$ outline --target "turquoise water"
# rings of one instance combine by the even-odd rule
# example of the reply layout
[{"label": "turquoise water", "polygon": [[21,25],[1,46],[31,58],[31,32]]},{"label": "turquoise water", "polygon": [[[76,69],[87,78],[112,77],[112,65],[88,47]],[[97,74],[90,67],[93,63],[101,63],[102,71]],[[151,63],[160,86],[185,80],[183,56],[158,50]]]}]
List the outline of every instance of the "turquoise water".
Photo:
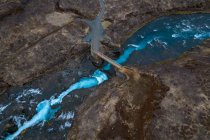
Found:
[{"label": "turquoise water", "polygon": [[48,121],[53,118],[55,114],[59,109],[60,108],[54,109],[52,109],[53,106],[58,104],[62,103],[62,99],[67,95],[74,90],[79,89],[86,88],[90,88],[98,85],[109,79],[108,78],[107,75],[99,70],[97,70],[89,77],[87,77],[83,78],[74,84],[69,87],[66,91],[62,92],[58,98],[54,98],[52,95],[52,98],[49,100],[45,100],[41,102],[37,105],[36,111],[37,113],[33,116],[31,120],[27,121],[13,134],[5,138],[5,140],[12,140],[19,135],[22,131],[39,123],[42,121]]},{"label": "turquoise water", "polygon": [[195,46],[199,45],[204,40],[210,37],[210,14],[195,14],[191,15],[178,15],[162,17],[149,23],[141,29],[135,33],[132,37],[128,39],[124,46],[124,50],[131,48],[135,46],[139,49],[143,49],[140,51],[135,51],[132,55],[127,61],[126,64],[134,63],[141,65],[150,64],[170,59],[176,58],[184,52]]},{"label": "turquoise water", "polygon": [[[210,14],[194,14],[192,15],[182,15],[162,17],[155,20],[148,24],[138,31],[130,38],[128,39],[123,48],[122,53],[116,62],[127,65],[131,63],[140,65],[149,64],[169,59],[175,58],[184,52],[195,46],[199,44],[204,40],[210,37]],[[36,112],[28,121],[25,119],[24,123],[16,124],[19,126],[17,131],[4,139],[11,140],[15,138],[24,130],[28,128],[39,124],[42,122],[53,121],[56,113],[60,108],[63,102],[63,98],[74,91],[83,89],[90,88],[97,86],[108,80],[108,76],[103,70],[107,71],[112,67],[108,64],[103,67],[102,70],[96,70],[94,73],[87,77],[82,78],[77,82],[73,84],[68,88],[59,94],[57,98],[52,95],[49,99],[45,99],[39,103],[36,108]],[[5,105],[0,105],[0,114],[5,113],[7,109],[11,107],[10,102]],[[29,96],[28,92],[27,94],[22,94],[21,98],[24,97]],[[40,96],[39,91],[34,91],[30,93],[35,93]],[[71,119],[75,116],[70,114],[70,116],[65,118]],[[19,97],[16,101],[19,103]],[[71,126],[69,123],[67,126]]]}]

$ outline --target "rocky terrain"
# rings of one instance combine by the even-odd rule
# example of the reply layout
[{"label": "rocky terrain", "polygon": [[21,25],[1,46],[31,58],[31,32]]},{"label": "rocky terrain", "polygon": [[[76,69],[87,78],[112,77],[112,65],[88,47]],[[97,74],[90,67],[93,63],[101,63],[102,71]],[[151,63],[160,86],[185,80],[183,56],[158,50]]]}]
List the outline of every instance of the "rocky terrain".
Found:
[{"label": "rocky terrain", "polygon": [[82,140],[93,139],[103,139],[101,140],[113,139],[117,140],[128,139],[136,140],[143,139],[157,139],[165,140],[169,139],[173,140],[180,139],[199,139],[206,140],[210,139],[210,56],[210,40],[202,45],[194,48],[184,54],[176,60],[168,61],[150,66],[146,66],[138,69],[141,71],[141,77],[139,81],[135,81],[131,80],[127,81],[120,78],[114,78],[91,94],[81,107],[78,108],[78,116],[74,124],[69,133],[69,139],[74,140],[78,139]]},{"label": "rocky terrain", "polygon": [[[77,110],[75,122],[69,132],[68,139],[178,139],[210,139],[210,106],[209,102],[210,96],[210,41],[206,41],[204,44],[191,50],[175,60],[152,65],[139,68],[142,78],[138,81],[127,81],[121,78],[114,77],[108,82],[96,89],[91,89],[92,94],[85,101]],[[76,80],[73,75],[88,75],[93,68],[88,59],[90,55],[90,46],[82,40],[87,35],[89,28],[79,19],[94,19],[99,10],[99,4],[97,0],[7,0],[1,0],[0,6],[0,95],[6,92],[11,87],[21,86],[34,80],[37,80],[40,86],[48,88],[50,93],[54,89],[49,86],[58,83],[59,87],[65,89]],[[163,15],[187,12],[201,12],[210,10],[210,0],[204,0],[118,0],[106,0],[105,7],[105,16],[102,22],[105,30],[106,36],[102,42],[105,51],[118,50],[128,37],[143,25],[153,19]],[[67,76],[61,71],[65,68],[72,72]],[[85,73],[80,73],[81,68]]]},{"label": "rocky terrain", "polygon": [[[0,60],[0,83],[1,93],[11,86],[21,85],[52,71],[57,71],[65,67],[66,61],[73,60],[89,50],[89,46],[81,40],[87,33],[89,27],[78,19],[93,19],[97,14],[99,10],[99,4],[97,0],[88,0],[90,1],[80,0],[76,1],[70,0],[4,0],[0,2]],[[103,25],[105,29],[106,36],[103,42],[105,50],[110,49],[117,48],[138,28],[144,23],[153,18],[165,14],[167,10],[171,12],[179,10],[195,10],[200,11],[209,9],[209,0],[190,0],[182,1],[178,0],[174,1],[168,0],[127,0],[123,1],[117,0],[106,0],[105,11],[105,16],[103,21]]]}]

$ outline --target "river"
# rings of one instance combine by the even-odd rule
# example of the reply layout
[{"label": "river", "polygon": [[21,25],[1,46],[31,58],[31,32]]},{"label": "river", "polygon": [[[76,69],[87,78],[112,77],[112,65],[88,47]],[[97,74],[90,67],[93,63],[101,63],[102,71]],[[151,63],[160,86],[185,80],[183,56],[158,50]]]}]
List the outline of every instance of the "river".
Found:
[{"label": "river", "polygon": [[[85,65],[72,69],[68,67],[62,71],[56,73],[51,77],[46,77],[32,81],[32,82],[20,87],[15,87],[10,89],[7,94],[2,96],[0,100],[0,127],[1,139],[7,138],[8,139],[12,139],[16,137],[19,139],[44,139],[65,139],[69,129],[73,123],[73,120],[76,115],[75,108],[81,104],[82,104],[86,97],[99,85],[111,78],[107,73],[110,69],[110,65],[105,65],[102,69],[98,70],[92,66],[89,60],[81,59],[81,63]],[[210,38],[210,14],[193,14],[189,15],[176,15],[161,17],[147,24],[131,36],[125,43],[122,48],[121,55],[116,61],[124,65],[147,65],[164,61],[176,58],[191,48],[202,43],[205,39]]]}]

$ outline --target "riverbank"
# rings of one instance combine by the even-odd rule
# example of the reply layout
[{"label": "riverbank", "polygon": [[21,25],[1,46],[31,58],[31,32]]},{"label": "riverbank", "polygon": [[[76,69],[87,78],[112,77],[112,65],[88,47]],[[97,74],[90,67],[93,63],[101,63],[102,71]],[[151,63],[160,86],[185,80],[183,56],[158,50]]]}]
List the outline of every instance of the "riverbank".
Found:
[{"label": "riverbank", "polygon": [[[0,61],[0,83],[1,93],[5,92],[9,87],[13,86],[22,85],[40,77],[46,76],[48,74],[53,75],[54,72],[62,70],[70,63],[74,61],[84,54],[88,54],[89,46],[81,40],[86,35],[88,28],[87,26],[77,20],[79,18],[92,19],[97,15],[99,8],[98,0],[92,0],[88,2],[81,0],[76,3],[72,1],[63,0],[55,1],[24,1],[18,0],[13,2],[9,2],[5,1],[0,3],[2,8],[0,15],[1,16],[0,27],[0,39],[1,43],[0,54],[1,63]],[[170,1],[166,2],[162,1],[159,2],[150,0],[151,1],[137,1],[133,0],[121,1],[106,0],[105,15],[103,24],[105,28],[106,37],[103,42],[104,48],[106,50],[117,50],[129,36],[141,25],[158,16],[171,11],[178,11],[182,10],[187,11],[205,11],[209,9],[209,1],[195,1],[190,0],[183,3],[178,1]]]},{"label": "riverbank", "polygon": [[[1,115],[0,129],[1,138],[15,132],[20,124],[32,118],[35,112],[36,106],[39,102],[48,99],[53,96],[57,97],[61,92],[66,90],[72,84],[82,77],[86,77],[96,69],[91,63],[89,59],[90,54],[88,45],[82,41],[89,29],[87,25],[77,20],[78,18],[85,19],[93,19],[98,12],[98,1],[92,0],[85,4],[86,1],[80,0],[76,2],[71,0],[47,1],[39,0],[35,1],[31,0],[27,1],[16,0],[19,4],[15,7],[22,10],[9,10],[11,14],[5,14],[1,17],[4,12],[0,11],[0,39],[2,47],[0,47],[0,86],[2,94],[0,100],[2,108],[7,107]],[[90,125],[93,130],[85,128],[84,134],[90,132],[93,137],[98,137],[94,130],[100,128],[100,138],[106,138],[106,134],[111,134],[110,137],[116,137],[116,133],[123,137],[132,137],[141,138],[150,133],[156,135],[160,133],[164,136],[170,137],[169,133],[161,133],[167,130],[168,121],[165,123],[163,129],[156,129],[142,128],[149,123],[148,127],[159,126],[158,121],[168,119],[166,118],[157,118],[157,121],[152,117],[157,108],[161,105],[171,87],[165,82],[163,73],[161,78],[152,76],[152,74],[159,75],[158,71],[162,63],[153,69],[157,71],[152,71],[153,67],[142,68],[150,74],[145,74],[138,83],[132,83],[132,81],[125,83],[118,78],[114,77],[109,85],[109,81],[97,90],[94,88],[73,93],[65,98],[62,104],[62,108],[49,123],[41,124],[30,128],[19,136],[20,139],[30,138],[39,139],[47,139],[56,138],[65,139],[69,129],[72,125],[72,120],[74,116],[78,119],[69,134],[69,138],[74,138],[78,136],[84,137],[73,130],[80,130],[75,125],[79,124],[86,119],[81,112],[82,108],[92,110],[94,115],[101,111],[99,110],[93,110],[98,104],[102,104],[102,111],[104,106],[106,106],[104,113],[99,115],[99,119],[95,115],[98,124],[97,128]],[[202,1],[190,0],[183,3],[178,0],[165,2],[148,0],[138,1],[133,0],[119,1],[112,1],[107,0],[106,6],[105,17],[103,23],[107,36],[102,42],[105,50],[118,50],[126,39],[137,29],[144,23],[148,23],[152,18],[169,13],[188,10],[189,12],[196,11],[204,11],[208,10],[209,1]],[[112,89],[105,99],[104,95],[99,97],[101,93],[95,94],[93,105],[87,102],[93,99],[87,95],[100,91],[109,91],[109,87]],[[104,126],[104,124],[115,109],[115,104],[118,104],[118,115],[114,114],[111,118],[110,125]],[[77,114],[74,108],[81,105],[87,98],[89,99],[81,106]],[[112,126],[120,130],[112,132],[108,129]],[[168,118],[171,118],[173,111],[170,115],[170,108],[165,108],[169,110]],[[119,93],[119,97],[113,97],[114,92]],[[177,129],[181,129],[182,126],[175,124]],[[171,67],[165,70],[160,70],[160,73],[173,68]],[[122,116],[122,121],[115,117]],[[137,97],[135,101],[131,101],[133,97]],[[149,88],[152,82],[154,88]],[[174,135],[180,135],[178,130]],[[173,95],[170,100],[176,99]],[[196,130],[204,129],[202,126]],[[173,69],[169,75],[173,75]],[[121,104],[121,98],[125,98]],[[187,76],[191,75],[190,70]],[[139,94],[140,89],[144,90]],[[177,80],[175,84],[181,82]],[[143,104],[143,109],[139,106]],[[147,122],[153,120],[153,123]],[[206,76],[202,75],[201,79]],[[203,52],[208,52],[208,49]],[[115,123],[116,119],[119,122]]]},{"label": "riverbank", "polygon": [[210,109],[209,99],[210,95],[210,39],[201,45],[193,48],[179,57],[178,59],[169,61],[159,64],[155,64],[151,66],[146,66],[139,68],[142,74],[140,81],[126,81],[116,77],[93,92],[83,104],[78,109],[78,115],[75,120],[73,127],[69,132],[68,139],[72,140],[77,139],[137,139],[190,139],[209,139],[210,137],[209,131]]}]

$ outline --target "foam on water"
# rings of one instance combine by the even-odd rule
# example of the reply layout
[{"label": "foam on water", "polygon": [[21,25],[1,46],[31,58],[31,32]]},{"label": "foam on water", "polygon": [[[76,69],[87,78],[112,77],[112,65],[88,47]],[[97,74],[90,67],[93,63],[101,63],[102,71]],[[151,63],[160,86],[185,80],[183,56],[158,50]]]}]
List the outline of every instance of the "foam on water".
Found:
[{"label": "foam on water", "polygon": [[[43,121],[47,121],[50,120],[59,109],[60,108],[52,109],[53,106],[61,103],[63,98],[67,95],[74,90],[79,89],[86,88],[90,88],[98,85],[102,83],[107,80],[108,80],[108,78],[106,74],[99,70],[96,70],[90,77],[86,77],[81,79],[76,83],[70,86],[66,91],[62,92],[58,98],[52,98],[49,100],[45,100],[41,102],[37,105],[36,112],[37,112],[32,118],[32,119],[26,122],[21,126],[19,128],[15,133],[5,138],[7,140],[12,140],[19,135],[22,131],[39,123]],[[70,118],[74,117],[74,114],[67,114],[67,116],[61,116],[61,118],[63,117],[67,119]],[[62,130],[65,126],[65,125],[61,127],[63,127]],[[67,123],[66,126],[69,126]]]},{"label": "foam on water", "polygon": [[[196,18],[188,18],[182,21],[180,25],[179,21],[177,19],[169,21],[169,23],[163,23],[166,27],[162,27],[159,28],[155,27],[154,29],[145,27],[141,30],[142,32],[138,34],[138,39],[137,37],[138,42],[131,42],[126,46],[124,51],[120,57],[115,61],[120,64],[121,64],[127,61],[134,51],[139,51],[145,48],[151,44],[154,46],[159,43],[165,48],[169,48],[175,44],[181,42],[182,48],[199,44],[201,40],[206,39],[210,37],[210,33],[209,26],[209,22],[205,23],[205,28],[202,28],[200,24],[196,25],[193,25],[190,20],[196,20]],[[54,115],[58,110],[60,108],[53,109],[54,106],[62,103],[64,97],[71,93],[71,92],[75,90],[94,87],[99,85],[108,79],[107,75],[100,70],[96,70],[93,74],[88,77],[82,78],[77,82],[71,85],[68,89],[64,91],[56,98],[53,96],[48,100],[43,101],[38,104],[36,110],[36,114],[30,119],[32,120],[26,121],[21,127],[19,122],[17,122],[20,127],[15,133],[6,137],[6,140],[12,140],[20,134],[24,130],[28,128],[38,124],[49,120],[54,117]],[[67,127],[71,127],[71,123],[67,120],[74,118],[74,113],[72,112],[70,113],[63,113],[57,118],[62,120],[62,119],[67,121],[64,124],[60,126],[59,130],[63,130]],[[0,106],[0,115],[7,107],[11,104],[4,106]],[[103,67],[103,70],[110,70],[111,66],[112,65],[108,64]],[[17,97],[17,102],[25,96],[29,94],[24,94]],[[160,20],[161,22],[160,18],[159,20],[153,22],[161,27]],[[50,128],[48,132],[53,131],[53,128]],[[30,92],[39,93],[38,91],[36,92],[32,91]],[[177,22],[178,21],[178,24],[174,24]],[[189,42],[191,43],[189,46]],[[33,103],[34,101],[30,102]]]},{"label": "foam on water", "polygon": [[202,40],[210,37],[210,32],[208,33],[204,32],[206,33],[195,34],[194,37],[196,39],[202,39]]},{"label": "foam on water", "polygon": [[[30,95],[34,97],[34,96],[38,95],[42,95],[42,93],[40,89],[34,89],[33,88],[29,89],[23,90],[22,94],[21,92],[20,95],[15,99],[17,103],[25,103],[24,99],[22,98],[29,96]],[[24,100],[21,100],[22,99]]]},{"label": "foam on water", "polygon": [[14,116],[13,119],[18,127],[18,128],[21,127],[23,121],[24,123],[26,120],[25,116],[23,115],[19,115],[21,116]]},{"label": "foam on water", "polygon": [[[126,61],[134,51],[138,51],[144,49],[147,45],[147,44],[151,43],[154,39],[157,39],[161,37],[157,36],[151,35],[153,36],[148,36],[142,40],[139,44],[128,44],[128,47],[118,59],[114,61],[120,64],[125,63],[123,62],[127,62]],[[102,68],[105,70],[109,70],[111,67],[111,65],[109,64],[106,65]]]},{"label": "foam on water", "polygon": [[179,36],[179,34],[172,34],[173,39],[174,38],[178,38]]},{"label": "foam on water", "polygon": [[62,125],[59,127],[59,131],[63,131],[65,128],[70,128],[71,127],[71,123],[67,121],[67,122],[64,123],[64,125]]},{"label": "foam on water", "polygon": [[83,78],[78,82],[72,85],[65,91],[61,93],[58,97],[54,99],[55,98],[51,98],[51,105],[55,105],[61,103],[63,98],[67,95],[74,90],[79,89],[90,88],[98,85],[107,80],[108,80],[108,78],[106,74],[99,70],[96,70],[93,74],[93,75],[89,77]]},{"label": "foam on water", "polygon": [[73,119],[75,114],[73,113],[75,112],[70,112],[64,113],[62,112],[58,117],[59,120],[66,120]]},{"label": "foam on water", "polygon": [[[160,18],[148,24],[140,30],[135,33],[132,38],[126,42],[127,44],[126,48],[121,56],[116,60],[115,61],[120,64],[121,64],[127,61],[130,56],[135,51],[139,51],[149,46],[154,48],[155,52],[157,49],[156,50],[158,44],[162,46],[162,48],[166,50],[166,49],[174,47],[174,46],[178,48],[177,50],[179,53],[183,51],[186,51],[187,47],[190,48],[199,44],[203,40],[210,38],[210,31],[209,29],[210,23],[206,21],[210,18],[209,15],[205,17],[201,15],[196,15],[195,13],[195,16],[191,15],[187,15],[188,17],[187,18],[183,16],[186,19],[182,19],[181,20],[182,16],[174,16],[174,19],[167,17]],[[111,66],[112,65],[108,64],[102,69],[107,70],[109,70]],[[201,21],[201,18],[205,18],[205,20]],[[166,20],[169,19],[168,21],[162,22],[162,21]],[[176,46],[179,45],[179,47]],[[176,52],[173,53],[176,54]]]},{"label": "foam on water", "polygon": [[12,104],[10,103],[4,106],[2,105],[0,105],[0,114],[2,114],[5,109]]},{"label": "foam on water", "polygon": [[[96,86],[97,86],[107,80],[108,80],[108,76],[100,70],[96,70],[91,76],[80,79],[79,81],[71,85],[68,89],[64,91],[56,98],[53,95],[49,100],[45,100],[39,103],[36,109],[37,113],[34,116],[30,121],[26,122],[13,134],[7,137],[6,136],[6,140],[11,140],[15,138],[17,136],[24,130],[39,123],[43,121],[46,121],[52,118],[57,110],[59,109],[52,109],[52,106],[62,103],[63,98],[73,91],[79,89],[90,88]],[[98,49],[100,45],[100,41],[101,41],[104,35],[103,32],[103,27],[101,23],[101,19],[104,13],[104,8],[105,8],[103,0],[99,0],[100,6],[101,6],[100,11],[95,20],[91,21],[84,21],[91,27],[91,31],[89,34],[86,38],[86,40],[90,41],[91,47],[95,48],[96,50]],[[72,125],[68,123],[70,122],[66,122],[65,124],[61,126],[61,130],[62,130],[66,127],[67,127]],[[22,101],[19,99],[26,95],[24,94],[22,95],[16,99],[18,103]],[[70,118],[74,116],[75,115],[69,115],[71,116],[66,116],[64,117]]]},{"label": "foam on water", "polygon": [[58,109],[51,109],[50,103],[49,100],[45,100],[40,103],[39,104],[36,109],[37,113],[38,114],[35,114],[31,120],[26,122],[20,127],[18,129],[14,134],[10,135],[9,136],[4,139],[6,140],[12,140],[16,137],[24,130],[41,122],[42,121],[46,121],[50,119],[54,116],[55,112],[57,112]]}]

